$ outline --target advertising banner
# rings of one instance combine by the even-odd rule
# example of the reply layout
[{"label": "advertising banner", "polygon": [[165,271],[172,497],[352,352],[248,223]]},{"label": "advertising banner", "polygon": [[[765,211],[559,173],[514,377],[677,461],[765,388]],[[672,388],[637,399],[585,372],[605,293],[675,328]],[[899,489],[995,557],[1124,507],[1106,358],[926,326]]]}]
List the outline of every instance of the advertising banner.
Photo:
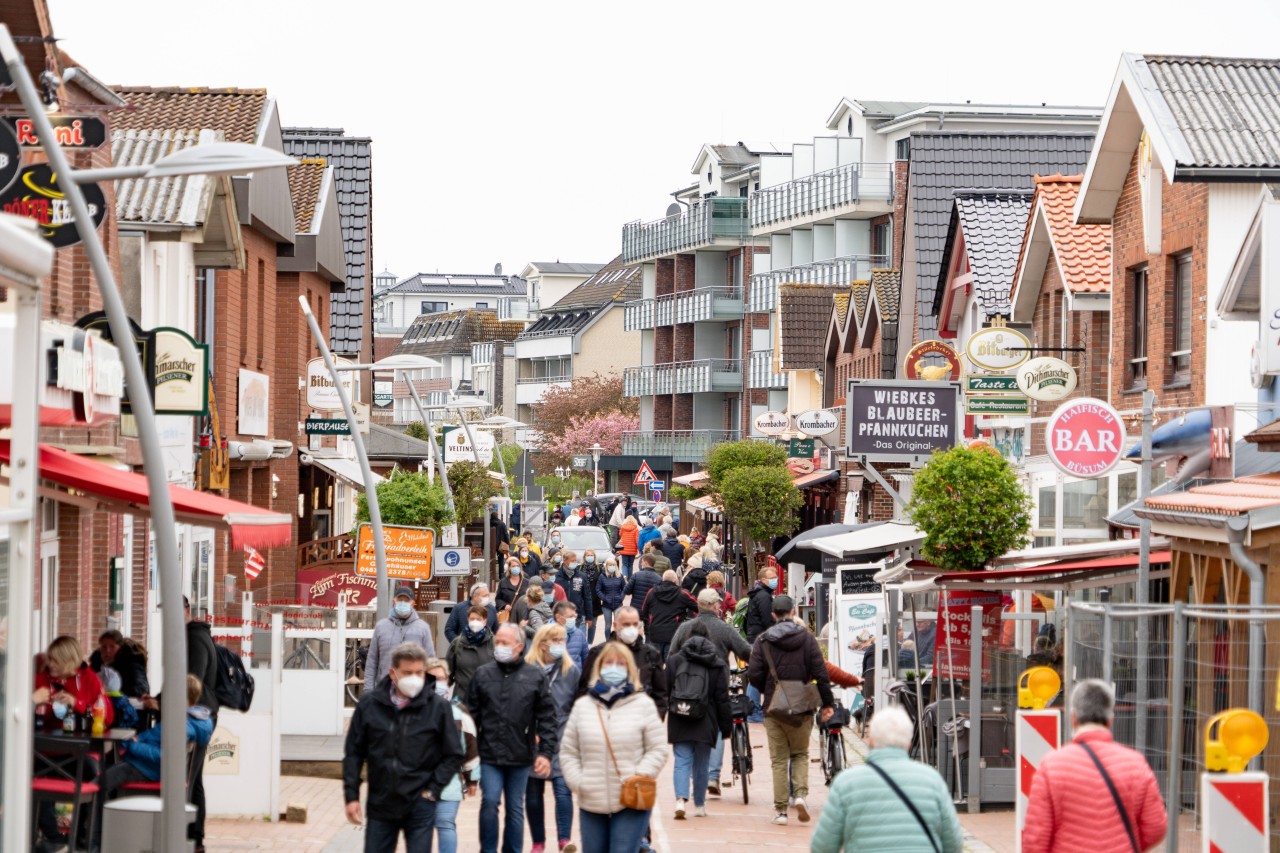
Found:
[{"label": "advertising banner", "polygon": [[990,649],[1000,635],[1002,595],[998,592],[954,591],[939,594],[938,631],[934,659],[934,678],[953,678],[967,682],[971,677],[970,667],[972,626],[972,606],[982,606],[982,625],[986,638],[983,647],[982,678],[990,676]]},{"label": "advertising banner", "polygon": [[880,584],[873,580],[874,574],[884,567],[883,563],[854,565],[844,564],[837,567],[838,583],[833,590],[833,618],[835,632],[827,653],[844,671],[862,675],[865,654],[873,652],[885,622],[884,599]]},{"label": "advertising banner", "polygon": [[[434,541],[434,532],[427,528],[383,525],[383,536],[388,578],[395,579],[426,581],[432,578],[432,556]],[[375,549],[370,524],[360,524],[358,536],[356,570],[357,574],[373,577],[377,574]]]},{"label": "advertising banner", "polygon": [[934,450],[951,448],[957,443],[959,434],[959,383],[916,381],[849,380],[846,420],[846,452],[848,456],[864,458],[868,461],[900,461],[925,460]]},{"label": "advertising banner", "polygon": [[243,435],[268,436],[270,431],[269,414],[269,389],[270,377],[266,374],[240,369],[238,376],[238,432]]}]

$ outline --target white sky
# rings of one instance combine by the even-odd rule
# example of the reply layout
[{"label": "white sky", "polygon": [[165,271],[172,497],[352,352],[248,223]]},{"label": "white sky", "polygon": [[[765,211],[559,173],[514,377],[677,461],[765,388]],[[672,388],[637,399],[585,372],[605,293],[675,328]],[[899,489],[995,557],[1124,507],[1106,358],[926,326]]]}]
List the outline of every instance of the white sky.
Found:
[{"label": "white sky", "polygon": [[691,181],[689,167],[703,142],[772,142],[782,148],[825,132],[823,123],[840,98],[1102,105],[1122,51],[1267,57],[1279,54],[1280,1],[1138,2],[1132,0],[957,2],[756,2],[517,2],[219,0],[197,4],[191,0],[49,0],[56,34],[65,50],[108,84],[265,87],[276,98],[284,125],[334,126],[374,139],[374,270],[387,266],[401,278],[417,271],[488,272],[497,261],[516,275],[530,260],[607,262],[619,252],[622,223],[663,216],[671,191]]}]

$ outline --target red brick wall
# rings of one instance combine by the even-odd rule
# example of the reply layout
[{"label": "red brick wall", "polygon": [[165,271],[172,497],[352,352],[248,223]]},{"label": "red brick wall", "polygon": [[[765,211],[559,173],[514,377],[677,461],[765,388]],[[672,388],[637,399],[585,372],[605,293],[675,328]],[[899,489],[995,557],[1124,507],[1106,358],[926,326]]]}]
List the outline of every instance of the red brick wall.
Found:
[{"label": "red brick wall", "polygon": [[895,162],[893,229],[892,266],[899,269],[903,268],[905,227],[909,179],[909,161],[904,160]]},{"label": "red brick wall", "polygon": [[[1113,284],[1111,329],[1113,361],[1111,380],[1112,402],[1120,409],[1139,407],[1142,388],[1154,389],[1162,406],[1197,405],[1204,403],[1207,277],[1208,185],[1201,183],[1169,183],[1159,174],[1150,178],[1162,182],[1162,230],[1161,253],[1152,255],[1146,253],[1142,214],[1142,201],[1135,153],[1113,217]],[[1180,253],[1190,253],[1192,268],[1192,350],[1189,382],[1175,382],[1169,354],[1173,349],[1173,258]],[[1148,355],[1146,383],[1134,385],[1128,367],[1133,306],[1131,272],[1144,263],[1148,270]]]}]

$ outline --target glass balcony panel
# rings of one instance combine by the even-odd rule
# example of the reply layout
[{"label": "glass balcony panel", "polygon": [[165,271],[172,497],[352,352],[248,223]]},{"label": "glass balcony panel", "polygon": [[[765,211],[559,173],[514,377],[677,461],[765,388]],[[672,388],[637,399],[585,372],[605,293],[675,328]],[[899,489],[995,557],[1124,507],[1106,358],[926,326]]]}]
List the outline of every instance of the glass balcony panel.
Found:
[{"label": "glass balcony panel", "polygon": [[775,310],[777,302],[777,289],[779,285],[789,283],[803,283],[848,286],[852,281],[870,279],[872,270],[887,267],[889,263],[888,255],[852,255],[755,274],[751,278],[747,296],[746,311],[750,313],[769,313]]},{"label": "glass balcony panel", "polygon": [[749,355],[748,378],[748,386],[752,389],[763,389],[786,388],[788,384],[786,374],[773,372],[773,350],[768,350],[751,351]]},{"label": "glass balcony panel", "polygon": [[675,215],[649,222],[632,222],[623,226],[623,261],[629,263],[695,249],[713,243],[718,239],[740,239],[751,236],[748,220],[748,199],[738,197],[711,197],[697,202]]},{"label": "glass balcony panel", "polygon": [[893,200],[894,176],[894,163],[856,163],[841,166],[759,191],[751,197],[750,222],[753,229],[758,229],[796,218],[809,216],[866,201],[888,202]]},{"label": "glass balcony panel", "polygon": [[704,461],[713,446],[718,443],[737,440],[741,435],[736,430],[666,430],[662,431],[647,431],[625,432],[622,441],[623,453],[627,455],[658,456],[671,456],[675,462],[695,463]]}]

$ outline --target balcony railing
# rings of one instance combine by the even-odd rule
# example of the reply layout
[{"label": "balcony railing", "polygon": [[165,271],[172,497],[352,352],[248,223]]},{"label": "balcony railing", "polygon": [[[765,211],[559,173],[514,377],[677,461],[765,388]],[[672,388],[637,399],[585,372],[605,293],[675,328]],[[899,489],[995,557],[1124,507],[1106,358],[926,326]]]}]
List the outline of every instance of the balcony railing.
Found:
[{"label": "balcony railing", "polygon": [[751,313],[768,313],[775,310],[777,302],[777,289],[780,284],[793,283],[836,285],[848,285],[855,280],[869,280],[873,269],[887,267],[889,262],[887,255],[851,255],[756,274],[752,275],[747,296],[746,310]]},{"label": "balcony railing", "polygon": [[739,431],[721,430],[667,430],[663,431],[649,431],[623,432],[622,451],[624,455],[655,456],[670,456],[676,462],[703,462],[713,446],[722,442],[739,440]]},{"label": "balcony railing", "polygon": [[572,379],[572,375],[558,375],[554,376],[544,376],[524,377],[516,378],[517,385],[545,384],[556,383],[571,383]]},{"label": "balcony railing", "polygon": [[700,201],[677,214],[649,222],[636,221],[623,226],[622,252],[624,263],[632,263],[699,248],[713,243],[720,239],[740,240],[751,236],[747,199],[739,197],[711,197]]},{"label": "balcony railing", "polygon": [[893,199],[894,177],[894,163],[860,163],[841,166],[758,191],[751,197],[750,223],[753,230],[759,230],[795,219],[837,210],[866,201],[889,202]]},{"label": "balcony railing", "polygon": [[635,397],[683,393],[734,392],[742,390],[742,368],[740,360],[728,359],[705,359],[701,360],[625,368],[623,396]]},{"label": "balcony railing", "polygon": [[788,386],[786,373],[777,373],[773,371],[773,350],[750,351],[748,363],[748,388],[753,389],[765,389],[784,388]]},{"label": "balcony railing", "polygon": [[631,302],[624,307],[624,327],[626,331],[637,331],[672,325],[673,323],[716,322],[741,319],[744,313],[743,298],[743,289],[735,287],[708,287]]}]

